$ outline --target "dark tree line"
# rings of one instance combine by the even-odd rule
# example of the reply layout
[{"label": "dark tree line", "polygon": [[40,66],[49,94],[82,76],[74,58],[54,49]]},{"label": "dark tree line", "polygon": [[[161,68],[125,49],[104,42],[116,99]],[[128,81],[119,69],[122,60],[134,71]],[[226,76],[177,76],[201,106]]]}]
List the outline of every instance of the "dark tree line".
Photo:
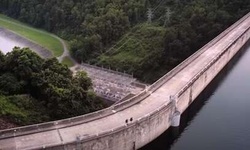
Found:
[{"label": "dark tree line", "polygon": [[0,96],[11,97],[15,95],[16,99],[11,101],[18,101],[19,98],[23,99],[23,95],[27,95],[31,97],[34,103],[41,105],[41,109],[46,110],[46,114],[43,115],[48,115],[50,119],[59,119],[76,116],[94,111],[103,108],[103,104],[100,102],[92,91],[92,85],[91,81],[87,76],[86,72],[78,72],[73,78],[72,72],[64,65],[60,64],[56,58],[49,59],[45,60],[41,58],[36,54],[27,48],[21,49],[15,47],[13,51],[4,55],[0,52]]},{"label": "dark tree line", "polygon": [[[196,51],[241,17],[250,11],[250,0],[208,0],[143,0],[41,0],[37,1],[27,0],[0,0],[0,12],[12,17],[16,18],[31,25],[42,28],[55,33],[69,40],[70,41],[72,56],[79,61],[88,61],[104,65],[110,66],[115,69],[125,70],[136,75],[140,79],[150,82],[155,80]],[[129,46],[117,47],[113,51],[120,51],[120,55],[124,56],[128,61],[120,60],[115,53],[111,55],[105,53],[108,49],[114,45],[128,32],[133,32],[132,37],[141,40],[136,42],[128,42]],[[150,26],[138,28],[139,25],[146,23],[148,7],[154,12]],[[125,56],[120,50],[129,52]],[[169,16],[165,13],[169,10],[171,12]],[[158,42],[149,42],[151,38]],[[104,52],[106,57],[100,57]],[[136,52],[140,50],[142,54]],[[134,49],[134,53],[130,52]],[[164,36],[161,35],[164,31]],[[130,57],[132,61],[128,60]]]},{"label": "dark tree line", "polygon": [[147,6],[146,0],[41,0],[37,1],[27,0],[0,0],[0,11],[7,15],[18,19],[31,25],[45,29],[56,33],[71,41],[73,55],[80,61],[85,59],[90,56],[103,51],[120,37],[133,25],[144,19]]},{"label": "dark tree line", "polygon": [[[128,43],[123,42],[114,49],[113,52],[102,55],[96,60],[93,61],[103,65],[110,66],[115,69],[125,70],[132,73],[133,72],[136,77],[147,82],[153,82],[170,70],[211,40],[220,33],[250,11],[250,0],[215,0],[211,1],[201,0],[186,0],[182,1],[170,0],[161,4],[155,12],[151,24],[143,23],[146,24],[139,28],[135,27],[133,29],[133,33],[126,39],[130,39]],[[167,11],[169,8],[169,18],[167,15]]]}]

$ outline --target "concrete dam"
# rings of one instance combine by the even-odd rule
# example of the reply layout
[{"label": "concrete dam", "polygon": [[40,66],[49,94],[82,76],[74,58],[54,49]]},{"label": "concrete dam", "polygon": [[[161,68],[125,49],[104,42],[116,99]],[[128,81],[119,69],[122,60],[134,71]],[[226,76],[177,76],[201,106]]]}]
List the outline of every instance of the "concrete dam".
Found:
[{"label": "concrete dam", "polygon": [[102,150],[131,150],[140,148],[155,139],[171,126],[178,126],[181,115],[195,99],[213,79],[250,38],[250,12],[211,41],[157,81],[153,84],[149,86],[141,93],[127,100],[102,110],[85,115],[72,118],[39,124],[0,131],[0,150],[18,149],[22,150],[27,149],[63,149]]}]

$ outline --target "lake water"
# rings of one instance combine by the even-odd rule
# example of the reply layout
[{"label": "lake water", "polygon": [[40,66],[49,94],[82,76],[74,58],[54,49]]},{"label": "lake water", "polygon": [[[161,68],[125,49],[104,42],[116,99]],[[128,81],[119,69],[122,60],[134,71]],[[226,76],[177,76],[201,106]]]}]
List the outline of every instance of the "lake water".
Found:
[{"label": "lake water", "polygon": [[250,48],[249,43],[225,68],[207,88],[197,99],[191,106],[182,116],[181,125],[179,128],[169,129],[153,142],[141,149],[144,150],[169,150],[167,149],[176,150],[250,150],[250,75]]},{"label": "lake water", "polygon": [[0,35],[0,51],[1,51],[5,54],[8,52],[12,51],[12,50],[15,46],[22,47],[26,47],[20,43],[19,43],[16,41],[14,41],[8,38],[4,37]]}]

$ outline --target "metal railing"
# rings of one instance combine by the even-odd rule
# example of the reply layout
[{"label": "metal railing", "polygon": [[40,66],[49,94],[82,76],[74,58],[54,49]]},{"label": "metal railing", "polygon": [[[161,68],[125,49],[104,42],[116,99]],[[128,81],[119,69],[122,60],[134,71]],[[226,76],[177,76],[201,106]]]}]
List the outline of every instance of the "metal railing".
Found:
[{"label": "metal railing", "polygon": [[[223,56],[231,46],[237,42],[242,36],[243,35],[250,30],[250,25],[247,29],[236,37],[235,38],[234,40],[229,42],[225,48],[209,62],[205,67],[206,68],[204,68],[200,71],[188,82],[176,93],[174,97],[179,98],[188,88],[194,84],[194,82],[198,80],[200,76],[201,76]],[[250,17],[250,13],[249,13],[233,25],[234,28],[241,23],[247,18]]]},{"label": "metal railing", "polygon": [[[218,42],[222,37],[226,35],[243,21],[250,16],[250,13],[244,17],[237,22],[232,26],[227,29],[214,39],[203,47],[198,51],[188,58],[183,62],[150,86],[149,88],[143,91],[139,94],[127,100],[112,106],[105,109],[84,115],[66,119],[38,124],[10,129],[0,131],[0,140],[5,138],[9,138],[17,136],[24,135],[46,131],[58,129],[85,123],[111,115],[117,112],[125,109],[131,106],[140,102],[147,97],[153,92],[175,75],[192,61],[201,55],[205,50],[207,48]],[[129,126],[120,126],[120,127],[106,131],[102,133],[98,133],[94,135],[88,136],[83,139],[88,140],[101,136],[122,130]],[[140,122],[163,109],[170,109],[172,105],[169,102],[168,104],[164,104],[158,109],[148,114],[146,114],[134,122]],[[191,81],[186,84],[189,85],[192,81]],[[194,81],[197,77],[194,77]],[[177,94],[180,93],[181,89]]]},{"label": "metal railing", "polygon": [[250,16],[250,13],[249,13],[246,15],[231,26],[225,30],[220,34],[204,46],[189,57],[183,61],[183,62],[178,65],[173,69],[166,74],[154,83],[153,83],[149,89],[150,91],[154,92],[156,90],[169,80],[184,68],[193,61],[206,51],[206,49],[207,49],[212,46],[220,40],[236,27],[244,21]]}]

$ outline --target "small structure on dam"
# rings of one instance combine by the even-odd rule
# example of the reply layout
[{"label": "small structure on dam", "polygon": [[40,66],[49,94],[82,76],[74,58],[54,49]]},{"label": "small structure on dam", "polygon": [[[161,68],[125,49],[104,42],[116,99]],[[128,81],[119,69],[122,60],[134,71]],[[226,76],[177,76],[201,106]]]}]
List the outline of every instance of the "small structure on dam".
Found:
[{"label": "small structure on dam", "polygon": [[157,81],[135,96],[102,110],[85,115],[72,118],[12,129],[0,131],[0,149],[17,149],[21,150],[30,149],[61,149],[106,150],[126,150],[139,149],[159,136],[171,126],[178,126],[179,122],[180,114],[184,112],[222,69],[250,38],[250,13],[249,13],[211,41]]}]

